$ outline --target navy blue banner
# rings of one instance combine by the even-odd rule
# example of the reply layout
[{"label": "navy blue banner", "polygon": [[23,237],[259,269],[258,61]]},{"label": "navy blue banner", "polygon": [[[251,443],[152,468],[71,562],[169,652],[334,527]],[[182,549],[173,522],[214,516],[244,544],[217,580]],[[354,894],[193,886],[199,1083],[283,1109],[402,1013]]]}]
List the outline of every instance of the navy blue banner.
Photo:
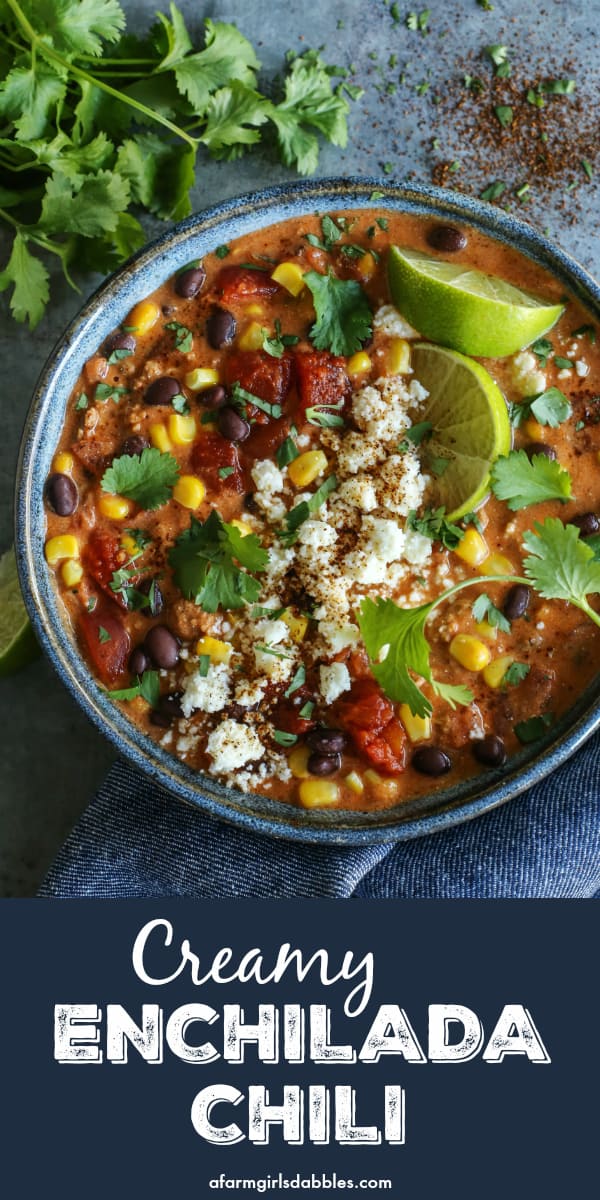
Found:
[{"label": "navy blue banner", "polygon": [[1,1181],[6,1195],[80,1197],[161,1197],[182,1191],[200,1198],[234,1193],[281,1195],[379,1191],[397,1200],[408,1196],[513,1197],[582,1195],[594,1186],[597,1168],[598,987],[597,906],[592,902],[189,902],[185,901],[73,902],[6,901],[1,905],[4,1120]]}]

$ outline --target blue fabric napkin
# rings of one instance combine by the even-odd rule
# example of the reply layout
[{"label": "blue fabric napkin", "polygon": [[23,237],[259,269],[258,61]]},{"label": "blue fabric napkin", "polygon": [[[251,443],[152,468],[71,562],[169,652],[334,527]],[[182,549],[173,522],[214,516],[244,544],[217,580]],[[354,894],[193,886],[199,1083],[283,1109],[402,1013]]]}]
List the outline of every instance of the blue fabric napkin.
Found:
[{"label": "blue fabric napkin", "polygon": [[216,820],[166,794],[119,760],[67,841],[38,893],[45,897],[105,897],[138,898],[162,896],[288,898],[592,898],[600,893],[600,735],[596,735],[558,771],[517,799],[477,819],[435,835],[396,844],[345,849],[290,843],[257,835]]}]

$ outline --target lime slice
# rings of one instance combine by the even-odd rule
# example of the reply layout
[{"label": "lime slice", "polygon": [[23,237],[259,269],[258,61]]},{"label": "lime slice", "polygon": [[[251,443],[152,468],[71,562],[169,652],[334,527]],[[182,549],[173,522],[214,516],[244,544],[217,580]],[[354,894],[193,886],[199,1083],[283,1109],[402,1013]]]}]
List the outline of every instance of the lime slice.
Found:
[{"label": "lime slice", "polygon": [[497,457],[508,453],[511,447],[511,430],[507,407],[501,391],[481,364],[457,352],[427,343],[417,343],[413,348],[411,360],[416,378],[430,394],[419,420],[430,422],[433,428],[431,436],[422,446],[423,468],[432,476],[434,491],[433,504],[444,506],[449,519],[457,519],[474,509],[488,493],[490,468]]},{"label": "lime slice", "polygon": [[0,557],[0,676],[6,676],[26,665],[39,655],[39,647],[32,630],[22,598],[18,580],[14,550],[10,549]]},{"label": "lime slice", "polygon": [[548,331],[565,311],[562,305],[549,305],[499,278],[459,264],[447,262],[418,252],[392,246],[388,266],[389,285],[394,303],[406,320],[425,337],[466,354],[482,357],[502,357],[515,353]]}]

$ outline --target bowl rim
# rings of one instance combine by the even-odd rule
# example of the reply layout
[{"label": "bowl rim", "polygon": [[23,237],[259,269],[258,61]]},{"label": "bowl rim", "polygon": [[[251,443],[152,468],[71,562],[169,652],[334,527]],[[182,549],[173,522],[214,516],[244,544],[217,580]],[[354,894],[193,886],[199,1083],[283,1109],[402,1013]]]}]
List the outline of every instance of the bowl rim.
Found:
[{"label": "bowl rim", "polygon": [[[146,736],[103,694],[59,614],[57,595],[43,559],[43,505],[35,506],[43,490],[43,456],[37,457],[56,392],[60,400],[62,375],[90,354],[131,307],[197,254],[186,255],[188,244],[233,226],[236,231],[221,236],[220,242],[318,208],[387,208],[466,223],[539,263],[568,286],[572,294],[600,315],[600,286],[579,262],[519,218],[471,197],[429,185],[365,176],[293,181],[228,198],[177,223],[142,248],[99,286],[68,325],[41,370],[24,426],[15,482],[15,544],[18,570],[25,603],[37,637],[63,683],[91,721],[129,761],[162,788],[212,816],[254,832],[298,842],[351,846],[390,843],[432,834],[474,818],[518,796],[563,763],[600,725],[600,685],[594,682],[533,750],[523,750],[510,760],[508,770],[492,770],[409,802],[371,813],[299,809],[284,802],[227,787],[203,772],[195,772]],[[63,387],[60,427],[71,388]],[[107,313],[112,319],[99,337],[95,330]],[[143,284],[148,272],[155,273],[165,268],[157,282]],[[110,314],[114,305],[122,311],[118,319]]]}]

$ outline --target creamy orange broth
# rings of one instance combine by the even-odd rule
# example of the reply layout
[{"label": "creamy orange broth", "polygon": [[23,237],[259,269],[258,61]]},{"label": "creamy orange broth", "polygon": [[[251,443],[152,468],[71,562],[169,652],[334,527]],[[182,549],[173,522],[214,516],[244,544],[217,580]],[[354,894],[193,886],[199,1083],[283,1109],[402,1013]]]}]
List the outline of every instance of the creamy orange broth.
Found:
[{"label": "creamy orange broth", "polygon": [[[150,425],[167,424],[171,406],[149,406],[144,397],[151,382],[167,374],[179,380],[197,424],[194,443],[170,448],[183,473],[202,478],[206,445],[230,453],[232,443],[205,422],[204,392],[192,392],[182,381],[193,367],[214,368],[222,380],[252,321],[274,333],[275,322],[300,341],[284,353],[293,377],[279,421],[253,424],[250,437],[236,445],[241,467],[221,482],[213,479],[195,516],[203,521],[214,507],[226,521],[241,517],[261,538],[265,521],[252,496],[256,488],[250,472],[256,460],[270,459],[294,423],[305,450],[322,446],[329,454],[330,433],[303,421],[294,378],[296,355],[313,350],[307,336],[315,314],[307,287],[295,298],[280,287],[273,296],[222,297],[219,286],[222,271],[249,262],[268,270],[255,273],[259,286],[281,260],[322,271],[329,261],[339,273],[362,283],[374,312],[390,302],[386,279],[386,247],[394,243],[434,253],[426,240],[432,221],[375,210],[344,213],[352,227],[345,239],[381,257],[345,260],[308,245],[305,234],[323,235],[317,216],[291,220],[233,242],[226,257],[207,255],[202,264],[207,276],[199,294],[187,300],[177,294],[171,278],[152,296],[161,313],[153,328],[138,338],[135,352],[109,366],[101,348],[85,366],[69,404],[59,450],[73,456],[67,472],[77,485],[78,503],[74,513],[61,517],[47,505],[48,539],[71,532],[78,539],[84,571],[76,586],[64,583],[62,562],[55,568],[66,619],[90,659],[82,628],[91,619],[124,630],[125,650],[109,670],[92,649],[92,666],[104,687],[125,688],[136,682],[127,664],[132,651],[144,643],[152,626],[165,626],[176,636],[185,657],[161,674],[161,695],[177,695],[197,660],[197,642],[204,634],[235,643],[239,613],[208,615],[178,591],[166,558],[177,537],[189,527],[191,511],[173,499],[151,513],[132,508],[125,520],[108,519],[98,508],[101,476],[131,435],[150,438]],[[474,759],[473,746],[485,734],[499,734],[509,755],[519,748],[513,725],[534,715],[559,715],[569,708],[599,668],[600,640],[592,623],[566,603],[542,601],[533,591],[527,613],[489,643],[494,658],[506,654],[531,669],[519,686],[490,688],[481,674],[463,669],[449,653],[449,643],[456,632],[477,633],[471,610],[478,589],[467,589],[438,610],[428,627],[434,677],[470,687],[474,704],[454,711],[435,697],[430,742],[451,757],[451,773],[435,779],[416,771],[411,762],[415,749],[394,706],[390,737],[395,769],[362,753],[348,730],[348,692],[326,705],[319,693],[319,667],[335,659],[348,665],[351,680],[371,678],[364,652],[356,645],[307,664],[307,681],[299,696],[283,697],[290,680],[268,685],[257,713],[228,702],[223,711],[207,714],[197,710],[188,719],[170,715],[166,703],[157,717],[141,697],[121,704],[132,721],[199,771],[212,768],[206,739],[221,720],[232,719],[259,730],[274,770],[264,778],[246,779],[245,788],[298,804],[301,749],[313,725],[346,730],[346,742],[339,767],[326,777],[336,785],[339,808],[378,809],[487,769]],[[492,497],[477,512],[489,550],[510,560],[516,574],[522,574],[522,532],[551,514],[567,521],[586,512],[600,512],[599,349],[588,336],[572,337],[571,332],[591,319],[571,298],[561,319],[549,335],[556,354],[586,364],[588,372],[560,377],[550,355],[545,371],[546,387],[556,384],[571,401],[574,416],[557,429],[515,430],[516,448],[534,440],[550,444],[572,476],[574,501],[542,504],[514,513]],[[467,246],[448,257],[501,277],[551,302],[563,297],[563,285],[516,252],[465,227]],[[157,577],[165,606],[157,617],[120,607],[110,587],[110,573],[131,558],[122,541],[129,527],[144,531],[153,539],[136,564],[145,570],[142,580]],[[435,544],[426,570],[416,565],[393,595],[402,604],[432,600],[447,584],[479,574],[451,551]],[[216,305],[234,314],[238,328],[233,344],[217,351],[207,342],[206,323]],[[389,341],[378,331],[368,346],[372,370],[351,381],[354,392],[385,375]],[[510,402],[526,394],[515,385],[515,364],[512,359],[481,360]],[[300,594],[289,574],[273,592],[291,614],[311,613],[312,597]],[[163,327],[174,320],[194,331],[190,353],[174,350],[174,335]],[[128,389],[116,403],[92,400],[98,381]],[[482,587],[501,609],[510,585],[494,583]],[[317,621],[310,619],[298,656],[306,656],[317,635]],[[290,730],[295,745],[282,747],[268,738],[271,729]],[[99,541],[113,550],[103,565],[89,548]],[[298,722],[299,700],[315,703],[310,719]],[[378,215],[387,218],[389,228],[366,235]],[[86,411],[75,408],[81,393],[89,397]],[[359,587],[360,594],[376,596],[382,588]],[[291,753],[295,774],[285,769]],[[277,360],[265,356],[268,371]],[[296,502],[286,493],[286,508]],[[356,773],[364,789],[356,791]]]}]

